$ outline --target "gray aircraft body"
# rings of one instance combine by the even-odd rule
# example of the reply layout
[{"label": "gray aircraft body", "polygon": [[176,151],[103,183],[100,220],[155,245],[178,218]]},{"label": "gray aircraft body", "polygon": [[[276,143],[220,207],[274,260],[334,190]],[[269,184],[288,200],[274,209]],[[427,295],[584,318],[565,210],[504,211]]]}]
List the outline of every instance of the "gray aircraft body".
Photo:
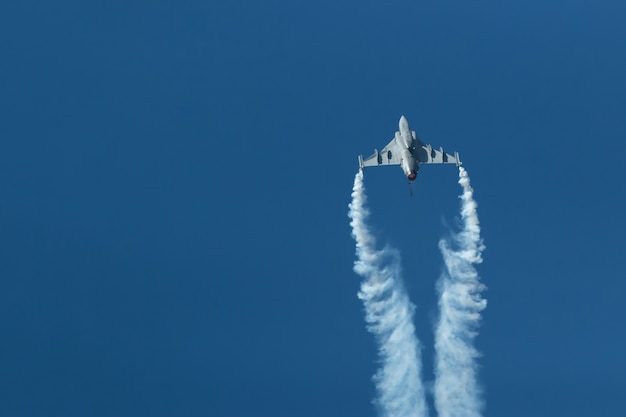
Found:
[{"label": "gray aircraft body", "polygon": [[443,148],[433,149],[432,146],[424,143],[418,138],[415,132],[410,130],[407,119],[402,115],[399,122],[399,131],[395,132],[395,137],[385,146],[381,152],[376,151],[372,155],[365,159],[359,154],[359,158],[360,170],[370,166],[393,165],[400,165],[406,176],[411,183],[415,180],[421,164],[438,164],[453,163],[460,167],[461,163],[458,152],[453,155],[445,153]]}]

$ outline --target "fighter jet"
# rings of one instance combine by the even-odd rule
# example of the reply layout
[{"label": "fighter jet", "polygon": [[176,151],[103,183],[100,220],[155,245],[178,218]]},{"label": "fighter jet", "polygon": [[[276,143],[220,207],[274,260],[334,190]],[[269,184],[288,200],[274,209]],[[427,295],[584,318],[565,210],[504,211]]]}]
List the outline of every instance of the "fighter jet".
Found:
[{"label": "fighter jet", "polygon": [[458,152],[453,155],[444,152],[443,148],[433,149],[431,145],[423,143],[417,136],[415,132],[410,130],[407,119],[402,115],[399,121],[399,131],[395,132],[395,137],[385,146],[381,152],[375,149],[374,154],[365,159],[359,154],[359,164],[361,170],[370,166],[393,165],[400,165],[408,179],[410,184],[415,180],[421,164],[430,164],[453,163],[460,167],[461,163]]}]

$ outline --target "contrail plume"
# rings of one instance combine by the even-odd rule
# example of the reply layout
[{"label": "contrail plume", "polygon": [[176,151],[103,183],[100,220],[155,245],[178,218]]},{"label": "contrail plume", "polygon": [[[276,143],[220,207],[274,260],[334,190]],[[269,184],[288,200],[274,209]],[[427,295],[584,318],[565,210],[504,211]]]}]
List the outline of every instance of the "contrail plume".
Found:
[{"label": "contrail plume", "polygon": [[368,330],[375,335],[378,345],[381,367],[374,377],[378,395],[376,403],[380,408],[381,414],[386,417],[426,417],[428,414],[421,377],[420,347],[412,321],[415,307],[409,300],[400,277],[400,259],[397,251],[390,248],[376,249],[375,240],[366,223],[368,212],[365,206],[366,198],[362,172],[358,172],[355,178],[349,213],[351,220],[352,234],[356,242],[357,259],[354,265],[355,272],[364,278],[358,297],[364,302]]},{"label": "contrail plume", "polygon": [[469,177],[464,168],[459,167],[459,184],[463,187],[461,216],[463,221],[463,229],[449,240],[441,239],[439,245],[446,267],[438,282],[440,316],[435,331],[435,346],[436,350],[434,398],[439,417],[480,417],[483,406],[481,392],[476,379],[477,368],[476,359],[479,355],[473,344],[481,317],[480,312],[486,307],[487,301],[481,298],[481,291],[485,289],[473,265],[482,262],[481,253],[484,249],[481,237],[476,203],[474,199]]}]

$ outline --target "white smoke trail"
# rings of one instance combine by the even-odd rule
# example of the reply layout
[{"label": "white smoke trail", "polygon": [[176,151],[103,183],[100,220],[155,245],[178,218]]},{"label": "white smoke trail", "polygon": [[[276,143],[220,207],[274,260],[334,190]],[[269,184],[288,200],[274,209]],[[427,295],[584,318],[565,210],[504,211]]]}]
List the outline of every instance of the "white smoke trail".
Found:
[{"label": "white smoke trail", "polygon": [[389,248],[376,251],[374,238],[365,222],[369,212],[365,207],[366,199],[362,171],[355,178],[349,214],[351,220],[352,234],[356,241],[357,257],[354,267],[355,272],[364,278],[358,295],[364,304],[369,331],[375,335],[379,346],[379,353],[382,366],[374,377],[378,393],[377,403],[384,417],[424,417],[428,414],[421,377],[420,347],[412,321],[415,307],[411,303],[403,286],[400,275],[400,261],[398,252]]},{"label": "white smoke trail", "polygon": [[473,265],[482,262],[481,253],[484,249],[481,237],[476,205],[468,174],[461,166],[459,172],[459,183],[463,188],[461,213],[463,221],[463,229],[449,241],[444,239],[438,243],[447,268],[438,281],[440,316],[435,333],[436,362],[435,367],[436,380],[434,390],[436,408],[440,417],[480,417],[483,406],[481,392],[476,379],[477,365],[475,360],[480,355],[473,345],[480,319],[480,312],[486,307],[487,301],[481,298],[481,291],[486,288],[481,282]]}]

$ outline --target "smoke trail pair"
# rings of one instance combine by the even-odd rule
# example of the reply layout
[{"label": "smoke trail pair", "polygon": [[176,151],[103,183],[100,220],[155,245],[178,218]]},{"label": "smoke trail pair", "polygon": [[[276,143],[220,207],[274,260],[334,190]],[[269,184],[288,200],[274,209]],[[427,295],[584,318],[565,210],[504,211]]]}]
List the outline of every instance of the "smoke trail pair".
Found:
[{"label": "smoke trail pair", "polygon": [[439,246],[445,262],[446,270],[439,279],[438,283],[440,315],[435,331],[435,343],[436,353],[435,374],[436,378],[434,388],[435,404],[439,417],[479,417],[483,407],[480,390],[476,378],[477,365],[475,360],[479,355],[473,344],[480,318],[480,313],[486,306],[486,300],[482,299],[480,294],[484,288],[473,265],[482,262],[481,253],[484,249],[480,235],[480,229],[473,192],[467,172],[460,166],[459,175],[459,183],[463,188],[461,213],[463,222],[463,230],[448,240],[440,239]]},{"label": "smoke trail pair", "polygon": [[416,337],[412,319],[415,307],[410,301],[400,278],[400,260],[398,252],[390,248],[376,249],[375,240],[365,222],[368,215],[365,205],[366,199],[364,192],[362,171],[355,178],[349,214],[353,236],[356,240],[357,254],[354,270],[364,278],[358,297],[364,302],[368,330],[376,336],[382,366],[374,378],[378,393],[377,403],[383,416],[394,417],[426,417],[428,413],[426,405],[421,375],[420,345]]},{"label": "smoke trail pair", "polygon": [[[389,248],[376,251],[374,239],[365,223],[367,216],[362,172],[358,172],[355,178],[349,215],[351,219],[352,232],[357,244],[357,260],[353,269],[364,278],[359,295],[365,305],[368,328],[377,338],[382,365],[375,378],[379,397],[377,401],[384,416],[428,416],[421,376],[421,363],[419,345],[412,322],[414,307],[410,302],[400,279],[400,262],[398,252]],[[442,239],[439,244],[447,268],[438,281],[440,316],[435,332],[436,361],[435,368],[436,379],[434,387],[435,405],[440,417],[480,416],[482,404],[476,378],[476,358],[478,354],[472,345],[481,312],[486,306],[486,300],[481,299],[480,294],[484,287],[480,282],[473,265],[481,262],[482,241],[473,193],[466,170],[459,168],[459,184],[463,187],[462,208],[463,230],[449,240]]]}]

